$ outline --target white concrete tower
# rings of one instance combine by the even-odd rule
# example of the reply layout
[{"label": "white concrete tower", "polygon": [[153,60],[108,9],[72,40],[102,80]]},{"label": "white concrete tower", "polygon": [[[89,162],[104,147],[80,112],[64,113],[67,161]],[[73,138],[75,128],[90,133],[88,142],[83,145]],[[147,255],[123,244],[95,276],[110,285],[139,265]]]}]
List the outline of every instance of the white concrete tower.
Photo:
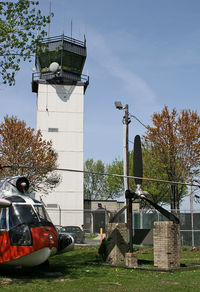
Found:
[{"label": "white concrete tower", "polygon": [[[84,113],[84,94],[90,79],[82,74],[82,72],[86,57],[86,41],[82,42],[71,38],[65,37],[64,35],[45,39],[49,51],[40,53],[36,58],[36,63],[37,73],[33,73],[32,87],[32,91],[37,93],[37,129],[41,130],[44,139],[48,140],[52,140],[54,148],[58,154],[58,167],[77,170],[83,170],[83,141],[84,131],[83,127]],[[54,223],[54,224],[71,225],[77,225],[81,226],[83,223],[83,173],[63,172],[60,172],[62,180],[55,190],[47,196],[42,199],[49,209],[49,213]]]}]

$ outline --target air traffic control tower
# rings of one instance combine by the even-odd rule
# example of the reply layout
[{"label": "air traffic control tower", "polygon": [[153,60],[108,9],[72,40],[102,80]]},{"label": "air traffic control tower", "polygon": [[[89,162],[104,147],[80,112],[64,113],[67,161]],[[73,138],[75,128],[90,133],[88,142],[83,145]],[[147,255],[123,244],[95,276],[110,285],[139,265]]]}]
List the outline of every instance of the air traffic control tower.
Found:
[{"label": "air traffic control tower", "polygon": [[[37,72],[32,75],[32,91],[37,93],[37,130],[40,129],[45,140],[52,140],[54,148],[58,155],[58,168],[78,170],[83,170],[83,144],[84,130],[83,126],[84,114],[84,95],[89,82],[89,77],[82,74],[87,52],[86,47],[86,41],[81,41],[61,35],[44,40],[48,48],[36,56],[36,68]],[[47,207],[52,220],[54,224],[71,225],[77,225],[81,226],[83,223],[83,173],[69,172],[60,171],[61,179],[61,183],[48,195],[42,198]]]}]

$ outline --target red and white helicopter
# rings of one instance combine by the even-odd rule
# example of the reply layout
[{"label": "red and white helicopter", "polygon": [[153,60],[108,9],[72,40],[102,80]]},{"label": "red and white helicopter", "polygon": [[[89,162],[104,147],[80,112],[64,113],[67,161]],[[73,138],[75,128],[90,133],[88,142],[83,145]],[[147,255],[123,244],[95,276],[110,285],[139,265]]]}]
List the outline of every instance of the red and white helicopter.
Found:
[{"label": "red and white helicopter", "polygon": [[62,234],[58,234],[55,227],[49,217],[42,202],[38,201],[30,197],[33,195],[29,191],[29,181],[24,177],[12,177],[10,178],[0,179],[0,264],[5,264],[17,266],[36,266],[47,262],[49,257],[58,253],[69,251],[73,249],[74,245],[74,240],[70,235]]}]

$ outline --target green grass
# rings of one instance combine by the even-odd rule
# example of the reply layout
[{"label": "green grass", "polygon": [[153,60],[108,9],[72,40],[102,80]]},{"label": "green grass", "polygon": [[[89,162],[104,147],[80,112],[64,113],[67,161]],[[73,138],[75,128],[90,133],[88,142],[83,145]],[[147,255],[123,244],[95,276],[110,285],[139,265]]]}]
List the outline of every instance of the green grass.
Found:
[{"label": "green grass", "polygon": [[[26,292],[33,291],[77,291],[81,292],[100,291],[177,291],[200,291],[200,269],[193,268],[190,270],[181,270],[173,272],[163,272],[133,269],[126,269],[123,267],[112,267],[102,262],[98,255],[97,247],[79,246],[73,251],[65,254],[52,257],[50,261],[50,268],[45,270],[44,268],[16,269],[7,269],[1,267],[0,272],[0,291],[22,291]],[[181,263],[187,266],[200,264],[200,253],[197,251],[190,251],[190,249],[184,248],[181,254]],[[143,265],[152,265],[153,257],[152,248],[141,248],[137,250],[139,262]]]},{"label": "green grass", "polygon": [[99,234],[91,233],[93,234],[87,233],[85,235],[86,240],[87,239],[93,239],[97,237],[98,235]]}]

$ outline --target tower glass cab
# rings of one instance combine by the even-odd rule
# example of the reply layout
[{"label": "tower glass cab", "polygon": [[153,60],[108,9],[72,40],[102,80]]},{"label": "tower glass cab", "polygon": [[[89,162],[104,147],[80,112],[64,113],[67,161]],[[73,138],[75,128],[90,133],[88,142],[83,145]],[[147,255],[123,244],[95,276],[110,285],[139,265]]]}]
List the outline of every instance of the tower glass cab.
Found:
[{"label": "tower glass cab", "polygon": [[[83,125],[84,117],[84,97],[85,91],[89,83],[89,77],[82,74],[87,54],[86,41],[81,41],[61,35],[44,40],[45,45],[42,51],[36,56],[36,71],[32,76],[32,91],[37,93],[37,130],[40,130],[45,140],[51,140],[54,148],[58,155],[58,168],[77,170],[83,170],[83,145],[84,129]],[[64,171],[59,173],[61,177],[61,182],[52,192],[42,198],[47,207],[48,212],[54,224],[65,225],[77,225],[81,226],[83,223],[83,173],[69,172]]]},{"label": "tower glass cab", "polygon": [[[50,83],[67,84],[74,84],[78,81],[83,82],[86,90],[89,83],[89,76],[82,74],[83,69],[85,62],[87,54],[86,44],[86,40],[81,41],[62,35],[59,36],[48,38],[44,40],[44,47],[40,53],[36,57],[36,73],[33,73],[32,78],[32,91],[37,93],[38,87],[38,83],[42,81],[46,81]],[[55,61],[59,66],[57,71],[53,73],[50,69],[50,65]]]}]

